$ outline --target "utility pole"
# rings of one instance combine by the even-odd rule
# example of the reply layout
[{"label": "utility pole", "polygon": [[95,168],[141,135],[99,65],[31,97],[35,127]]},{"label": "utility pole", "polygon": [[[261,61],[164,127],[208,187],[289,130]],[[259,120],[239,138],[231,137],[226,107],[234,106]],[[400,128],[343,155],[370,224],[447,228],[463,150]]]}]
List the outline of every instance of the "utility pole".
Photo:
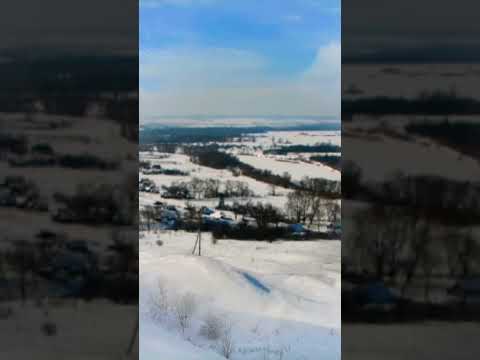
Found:
[{"label": "utility pole", "polygon": [[201,231],[200,228],[197,234],[196,240],[192,253],[193,256],[196,252],[197,246],[198,244],[198,256],[201,256]]},{"label": "utility pole", "polygon": [[199,228],[198,234],[199,250],[199,251],[198,255],[201,256],[201,231]]},{"label": "utility pole", "polygon": [[196,251],[197,245],[198,243],[198,256],[201,256],[201,222],[202,218],[201,213],[200,211],[196,212],[195,210],[194,217],[195,221],[196,221],[198,226],[198,230],[196,240],[192,253],[192,255],[194,255]]}]

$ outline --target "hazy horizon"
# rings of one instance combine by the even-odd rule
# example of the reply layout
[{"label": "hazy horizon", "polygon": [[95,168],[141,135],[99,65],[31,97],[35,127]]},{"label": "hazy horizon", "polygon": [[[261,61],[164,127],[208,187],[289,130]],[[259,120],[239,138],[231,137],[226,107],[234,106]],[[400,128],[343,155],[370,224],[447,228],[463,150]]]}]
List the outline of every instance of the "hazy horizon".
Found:
[{"label": "hazy horizon", "polygon": [[262,127],[312,126],[326,124],[341,124],[340,118],[329,116],[288,116],[280,115],[270,116],[252,115],[246,116],[224,115],[162,115],[150,117],[148,120],[140,120],[140,126],[151,125],[165,126],[169,127],[174,126],[183,127],[181,126],[192,127],[214,126],[221,127],[227,126],[238,127],[253,127],[257,126]]}]

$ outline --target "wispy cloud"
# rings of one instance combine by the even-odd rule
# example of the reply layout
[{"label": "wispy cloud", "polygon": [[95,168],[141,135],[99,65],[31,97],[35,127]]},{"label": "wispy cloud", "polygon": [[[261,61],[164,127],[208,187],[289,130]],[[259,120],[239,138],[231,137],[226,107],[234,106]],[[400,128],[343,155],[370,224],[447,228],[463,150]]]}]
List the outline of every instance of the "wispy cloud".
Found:
[{"label": "wispy cloud", "polygon": [[170,88],[174,89],[201,88],[224,86],[238,86],[259,81],[266,66],[267,62],[265,58],[252,52],[237,49],[221,48],[174,48],[170,49],[164,49],[142,50],[140,54],[140,82],[150,88]]},{"label": "wispy cloud", "polygon": [[[140,99],[141,116],[143,121],[160,114],[186,116],[196,114],[213,115],[218,113],[240,116],[247,114],[272,115],[324,115],[339,116],[340,110],[340,43],[331,43],[319,48],[317,55],[310,67],[293,78],[286,79],[270,78],[263,73],[266,65],[265,60],[252,54],[226,49],[211,49],[209,53],[191,58],[185,53],[180,55],[171,53],[157,54],[157,60],[166,68],[146,67],[143,76],[154,77],[169,85],[164,88],[154,89],[142,88]],[[166,64],[177,64],[171,67]],[[237,76],[231,75],[237,72]]]}]

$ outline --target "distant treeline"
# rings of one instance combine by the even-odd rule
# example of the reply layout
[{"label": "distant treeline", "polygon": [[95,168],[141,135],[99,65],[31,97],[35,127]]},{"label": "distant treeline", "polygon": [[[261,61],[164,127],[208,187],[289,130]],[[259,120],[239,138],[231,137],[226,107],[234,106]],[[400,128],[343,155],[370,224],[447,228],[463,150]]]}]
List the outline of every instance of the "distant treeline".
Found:
[{"label": "distant treeline", "polygon": [[138,190],[137,186],[138,182],[137,177],[132,175],[122,183],[114,185],[108,184],[83,184],[78,186],[74,194],[67,194],[56,192],[53,197],[56,203],[52,216],[53,221],[65,223],[80,223],[94,225],[104,224],[123,225],[132,225],[136,219],[136,215],[138,210]]},{"label": "distant treeline", "polygon": [[181,146],[181,144],[175,143],[161,143],[156,145],[148,144],[139,144],[139,152],[144,152],[157,151],[163,153],[168,153],[173,154],[177,152],[177,151]]},{"label": "distant treeline", "polygon": [[329,198],[339,198],[341,194],[340,182],[323,179],[313,179],[297,182],[292,181],[291,174],[285,173],[282,175],[275,174],[268,170],[259,169],[242,162],[236,157],[227,153],[219,151],[217,145],[202,147],[190,147],[185,149],[186,153],[190,155],[191,161],[200,165],[217,169],[230,169],[235,174],[250,177],[258,181],[277,186],[293,189],[299,189],[310,190]]},{"label": "distant treeline", "polygon": [[478,141],[480,138],[480,124],[471,122],[451,122],[447,120],[438,123],[427,122],[417,123],[412,123],[406,126],[406,130],[410,133],[431,138],[438,142],[449,146],[465,154],[477,157],[480,155],[480,151],[478,148]]},{"label": "distant treeline", "polygon": [[343,198],[364,201],[374,204],[404,208],[421,215],[426,218],[454,225],[468,225],[477,224],[480,220],[480,183],[473,181],[457,181],[437,176],[396,174],[396,176],[381,182],[368,182],[363,179],[361,169],[353,163],[349,162],[342,167],[342,178]]},{"label": "distant treeline", "polygon": [[258,169],[242,162],[236,157],[227,153],[221,152],[216,150],[211,147],[205,148],[200,148],[197,147],[193,148],[189,148],[188,151],[193,162],[203,166],[205,166],[217,169],[231,169],[239,175],[242,174],[260,181],[274,185],[288,188],[292,188],[296,185],[292,183],[290,174],[279,175],[273,174],[271,171]]},{"label": "distant treeline", "polygon": [[310,160],[314,161],[319,162],[325,165],[333,168],[339,171],[341,171],[341,156],[331,155],[315,155],[310,157]]},{"label": "distant treeline", "polygon": [[168,144],[222,142],[226,142],[243,136],[247,134],[256,134],[265,133],[269,131],[287,131],[291,130],[302,131],[308,131],[331,130],[336,131],[340,130],[340,123],[325,123],[314,125],[303,125],[283,127],[256,126],[254,127],[157,127],[153,125],[147,126],[140,132],[140,144]]},{"label": "distant treeline", "polygon": [[274,149],[267,150],[264,152],[268,154],[285,155],[291,153],[316,153],[320,152],[329,153],[337,153],[342,151],[340,146],[328,143],[322,143],[315,145],[298,145],[282,146],[278,148]]},{"label": "distant treeline", "polygon": [[234,128],[230,127],[186,127],[164,128],[160,128],[152,127],[140,132],[140,144],[171,144],[192,143],[225,142],[241,136],[246,133],[261,133],[266,131],[265,128],[257,127]]},{"label": "distant treeline", "polygon": [[[133,56],[52,56],[44,57],[40,56],[34,59],[20,56],[12,56],[11,61],[3,63],[0,69],[0,75],[3,80],[0,86],[0,100],[9,97],[17,99],[20,104],[22,99],[28,96],[39,97],[53,95],[74,95],[93,96],[100,95],[99,91],[117,93],[135,91],[138,87],[138,58]],[[68,74],[68,77],[57,76],[60,74]],[[4,105],[4,101],[0,101],[0,105]]]},{"label": "distant treeline", "polygon": [[0,150],[4,150],[16,155],[23,155],[20,157],[14,157],[8,158],[9,165],[13,167],[50,167],[57,166],[66,168],[79,169],[115,170],[119,168],[120,162],[113,160],[105,160],[93,154],[86,153],[76,154],[56,154],[53,148],[48,143],[40,143],[32,145],[28,155],[28,143],[25,137],[19,137],[4,135],[0,133]]},{"label": "distant treeline", "polygon": [[[96,104],[102,107],[104,117],[114,120],[121,124],[121,135],[132,141],[138,142],[138,99],[130,96],[133,92],[138,91],[138,58],[130,56],[65,56],[45,57],[41,55],[34,59],[18,56],[12,56],[11,61],[5,62],[0,68],[0,76],[3,80],[0,86],[0,112],[11,113],[24,113],[29,114],[36,111],[34,104],[40,103],[45,113],[49,114],[82,117],[87,116],[90,105]],[[58,76],[63,74],[68,74],[68,76]]]},{"label": "distant treeline", "polygon": [[[429,115],[466,114],[480,114],[480,101],[472,98],[458,96],[455,92],[451,92],[436,91],[431,93],[421,93],[418,97],[411,99],[400,97],[389,97],[383,96],[364,98],[353,100],[342,100],[342,113],[347,115],[356,114],[384,115],[387,114],[406,114]],[[349,116],[344,116],[345,120]]]},{"label": "distant treeline", "polygon": [[18,154],[24,154],[28,152],[28,142],[26,136],[22,135],[16,135],[10,134],[6,132],[0,132],[0,154],[5,154],[9,153]]}]

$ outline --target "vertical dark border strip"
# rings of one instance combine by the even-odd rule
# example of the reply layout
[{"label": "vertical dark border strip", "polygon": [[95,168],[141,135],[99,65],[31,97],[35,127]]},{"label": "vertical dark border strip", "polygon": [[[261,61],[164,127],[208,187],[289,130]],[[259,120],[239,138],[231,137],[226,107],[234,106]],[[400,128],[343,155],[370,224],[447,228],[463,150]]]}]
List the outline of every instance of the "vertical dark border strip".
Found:
[{"label": "vertical dark border strip", "polygon": [[342,130],[343,182],[342,221],[345,229],[342,244],[342,351],[343,359],[393,359],[442,358],[470,359],[479,357],[480,348],[476,343],[480,310],[478,299],[480,286],[480,237],[477,230],[480,219],[478,204],[480,196],[479,134],[480,98],[476,90],[480,49],[477,41],[472,41],[480,31],[480,27],[474,16],[479,5],[472,1],[453,3],[403,1],[386,3],[379,0],[356,1],[344,0],[342,4]]},{"label": "vertical dark border strip", "polygon": [[43,358],[138,358],[138,77],[138,0],[74,1],[53,0],[46,2],[22,0],[2,4],[0,11],[0,310],[1,353],[8,359]]}]

